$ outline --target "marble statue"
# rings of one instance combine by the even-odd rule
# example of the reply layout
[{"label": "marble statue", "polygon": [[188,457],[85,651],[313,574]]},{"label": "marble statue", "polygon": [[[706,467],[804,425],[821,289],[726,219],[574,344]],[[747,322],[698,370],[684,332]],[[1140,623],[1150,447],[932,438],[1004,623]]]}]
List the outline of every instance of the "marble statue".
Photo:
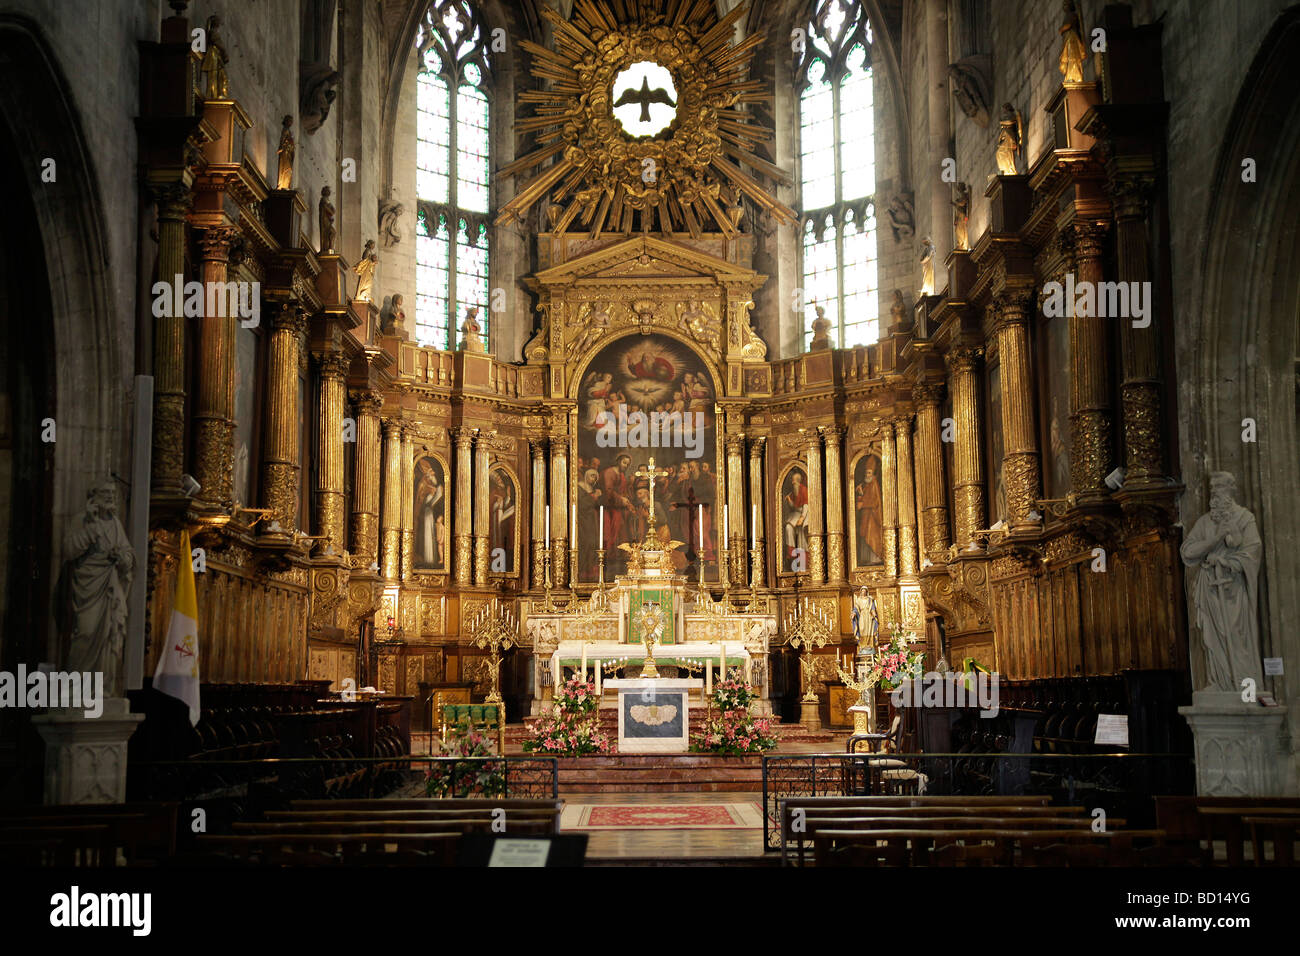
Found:
[{"label": "marble statue", "polygon": [[1016,159],[1023,146],[1023,121],[1020,113],[1009,102],[1003,104],[999,124],[999,129],[996,145],[996,162],[999,175],[1017,175]]},{"label": "marble statue", "polygon": [[292,188],[293,165],[296,147],[292,131],[293,116],[286,114],[282,120],[282,130],[277,152],[278,159],[277,182],[277,189],[287,190]]},{"label": "marble statue", "polygon": [[467,309],[463,326],[461,330],[463,335],[463,351],[483,353],[486,349],[481,337],[481,326],[477,321],[477,315],[479,310],[477,306],[472,306]]},{"label": "marble statue", "polygon": [[1253,514],[1235,502],[1236,480],[1229,472],[1215,472],[1210,475],[1210,511],[1199,518],[1181,547],[1181,557],[1188,567],[1199,567],[1192,593],[1205,656],[1205,689],[1240,693],[1243,678],[1252,678],[1259,686],[1261,667],[1257,604],[1262,545]]},{"label": "marble statue", "polygon": [[394,293],[391,297],[387,306],[381,313],[381,320],[380,333],[387,335],[401,335],[405,330],[404,298],[400,293]]},{"label": "marble statue", "polygon": [[936,252],[932,239],[927,236],[922,239],[920,262],[922,271],[921,295],[934,295],[934,259]]},{"label": "marble statue", "polygon": [[378,221],[383,242],[385,248],[390,248],[401,241],[401,233],[398,223],[405,210],[403,204],[390,199],[379,201]]},{"label": "marble statue", "polygon": [[956,187],[957,198],[951,201],[954,211],[954,227],[955,249],[960,250],[969,250],[969,239],[968,226],[971,202],[971,188],[966,182],[957,182]]},{"label": "marble statue", "polygon": [[372,298],[372,288],[377,262],[377,254],[375,250],[375,243],[374,239],[368,239],[365,244],[360,260],[353,270],[358,277],[358,286],[355,300],[370,302]]},{"label": "marble statue", "polygon": [[990,121],[991,57],[987,54],[974,54],[948,66],[948,74],[952,80],[954,97],[961,111],[981,128],[987,128]]},{"label": "marble statue", "polygon": [[1087,54],[1087,49],[1082,38],[1082,31],[1080,19],[1074,0],[1064,0],[1063,9],[1067,19],[1057,32],[1064,37],[1062,49],[1059,60],[1059,68],[1065,83],[1083,83],[1083,67]]},{"label": "marble statue", "polygon": [[82,672],[103,672],[106,696],[122,696],[122,666],[128,615],[127,601],[134,570],[134,553],[124,528],[117,515],[117,493],[111,481],[90,488],[81,524],[69,532],[65,541],[65,557],[58,590],[59,624],[68,637],[67,670]]},{"label": "marble statue", "polygon": [[324,64],[316,64],[308,68],[304,68],[300,74],[300,113],[303,130],[309,135],[315,134],[322,126],[328,116],[332,104],[337,94],[334,88],[341,78],[341,73]]},{"label": "marble statue", "polygon": [[335,208],[330,199],[331,190],[330,186],[323,186],[321,192],[318,207],[319,229],[319,254],[329,254],[334,252],[335,234]]},{"label": "marble statue", "polygon": [[894,241],[912,237],[915,231],[914,212],[914,197],[910,190],[893,196],[886,211]]},{"label": "marble statue", "polygon": [[813,333],[813,337],[809,346],[809,351],[828,350],[831,346],[828,333],[831,326],[831,321],[825,318],[825,307],[813,303],[816,315],[811,327]]},{"label": "marble statue", "polygon": [[211,99],[225,99],[228,95],[228,78],[226,70],[228,56],[224,46],[219,37],[219,29],[222,21],[218,15],[209,16],[206,27],[205,51],[200,62],[200,70],[205,78],[206,98]]}]

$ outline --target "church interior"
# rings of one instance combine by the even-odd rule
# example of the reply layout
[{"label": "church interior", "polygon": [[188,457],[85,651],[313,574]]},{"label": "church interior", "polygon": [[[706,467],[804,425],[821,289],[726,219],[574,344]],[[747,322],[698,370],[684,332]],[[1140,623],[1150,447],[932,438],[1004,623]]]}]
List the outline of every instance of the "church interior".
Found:
[{"label": "church interior", "polygon": [[539,865],[1250,867],[1293,866],[1300,834],[1300,352],[1300,165],[1300,6],[1274,0],[545,0],[0,0],[3,354],[0,370],[0,859],[20,867]]}]

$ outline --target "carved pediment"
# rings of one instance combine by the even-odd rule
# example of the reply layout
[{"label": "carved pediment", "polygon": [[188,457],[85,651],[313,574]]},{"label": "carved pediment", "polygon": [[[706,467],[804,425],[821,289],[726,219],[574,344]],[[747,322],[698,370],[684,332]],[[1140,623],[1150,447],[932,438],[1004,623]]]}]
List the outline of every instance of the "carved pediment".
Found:
[{"label": "carved pediment", "polygon": [[539,288],[642,279],[655,281],[674,280],[687,283],[704,281],[720,284],[738,284],[751,291],[766,282],[766,276],[695,249],[650,236],[638,236],[586,254],[537,273],[529,283]]}]

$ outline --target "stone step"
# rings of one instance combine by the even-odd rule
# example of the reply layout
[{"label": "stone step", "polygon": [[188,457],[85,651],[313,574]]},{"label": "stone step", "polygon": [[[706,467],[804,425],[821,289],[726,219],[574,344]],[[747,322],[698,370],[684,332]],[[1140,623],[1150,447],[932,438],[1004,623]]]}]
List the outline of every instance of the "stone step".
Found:
[{"label": "stone step", "polygon": [[630,792],[753,792],[762,790],[762,755],[729,757],[698,754],[683,755],[617,755],[606,757],[564,758],[559,761],[559,787],[561,793]]}]

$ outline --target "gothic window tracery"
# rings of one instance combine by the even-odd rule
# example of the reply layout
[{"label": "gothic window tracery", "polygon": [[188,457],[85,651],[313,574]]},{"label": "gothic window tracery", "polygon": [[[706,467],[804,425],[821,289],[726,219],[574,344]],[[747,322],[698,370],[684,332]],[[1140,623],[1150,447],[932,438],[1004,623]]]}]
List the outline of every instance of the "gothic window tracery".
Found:
[{"label": "gothic window tracery", "polygon": [[878,341],[878,300],[873,109],[872,30],[862,5],[854,0],[818,0],[807,28],[808,40],[800,70],[800,142],[803,216],[802,231],[805,348],[811,339],[814,304],[824,307],[833,348]]}]

